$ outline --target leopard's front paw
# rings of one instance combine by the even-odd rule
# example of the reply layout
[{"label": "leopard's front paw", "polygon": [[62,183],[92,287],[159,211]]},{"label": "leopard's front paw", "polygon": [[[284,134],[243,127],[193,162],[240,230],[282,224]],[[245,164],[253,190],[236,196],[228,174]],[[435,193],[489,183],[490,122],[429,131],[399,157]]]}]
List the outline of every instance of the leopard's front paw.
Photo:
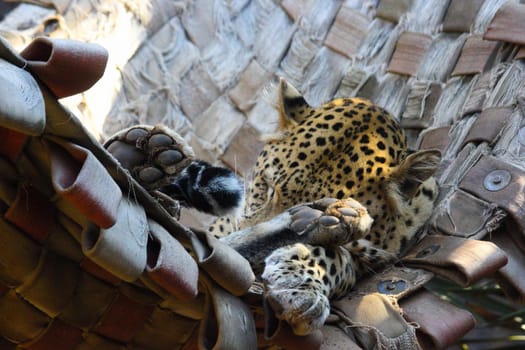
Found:
[{"label": "leopard's front paw", "polygon": [[359,239],[363,237],[368,233],[373,221],[365,207],[358,202],[352,199],[338,200],[331,198],[326,198],[314,202],[300,205],[289,209],[292,221],[290,227],[295,232],[299,235],[304,237],[304,242],[315,245],[343,245],[351,241]]},{"label": "leopard's front paw", "polygon": [[326,277],[323,281],[324,272],[313,258],[312,247],[300,244],[278,249],[266,259],[266,266],[262,276],[266,288],[265,297],[274,311],[277,318],[284,320],[289,323],[296,335],[306,335],[319,328],[323,325],[330,312],[330,307],[328,298],[329,288]]}]

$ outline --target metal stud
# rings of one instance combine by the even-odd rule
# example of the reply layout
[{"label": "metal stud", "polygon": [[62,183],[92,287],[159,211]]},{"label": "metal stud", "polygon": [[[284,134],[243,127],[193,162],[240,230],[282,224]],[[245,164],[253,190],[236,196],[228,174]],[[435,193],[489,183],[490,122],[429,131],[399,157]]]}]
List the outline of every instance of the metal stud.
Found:
[{"label": "metal stud", "polygon": [[489,191],[499,191],[503,189],[510,183],[511,179],[511,174],[508,170],[501,169],[497,170],[494,170],[487,174],[483,182],[485,189]]},{"label": "metal stud", "polygon": [[377,286],[378,292],[379,292],[383,294],[398,294],[403,291],[407,288],[407,282],[403,280],[385,280],[378,283],[378,288]]}]

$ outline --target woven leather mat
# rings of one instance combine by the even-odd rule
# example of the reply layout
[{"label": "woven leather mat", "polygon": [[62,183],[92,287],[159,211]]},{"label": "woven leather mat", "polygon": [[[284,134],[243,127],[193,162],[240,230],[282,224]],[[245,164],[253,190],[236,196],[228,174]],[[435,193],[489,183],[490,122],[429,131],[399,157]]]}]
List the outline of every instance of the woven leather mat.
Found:
[{"label": "woven leather mat", "polygon": [[[266,339],[259,346],[277,343],[288,348],[348,349],[387,346],[402,348],[416,339],[424,349],[445,348],[459,340],[474,324],[471,314],[434,297],[422,287],[434,274],[465,287],[485,277],[495,277],[511,300],[525,301],[523,184],[525,135],[524,111],[525,5],[513,0],[431,1],[408,0],[352,1],[240,0],[210,5],[198,0],[183,8],[161,0],[151,2],[151,13],[132,5],[124,6],[107,1],[40,1],[55,8],[54,16],[43,19],[46,26],[30,32],[13,30],[7,38],[25,48],[33,35],[80,39],[103,44],[116,59],[109,62],[101,84],[68,102],[97,137],[137,123],[155,123],[161,121],[185,135],[201,158],[222,162],[247,176],[260,146],[253,135],[270,131],[275,115],[271,99],[276,73],[292,82],[315,105],[336,96],[365,96],[393,113],[407,130],[412,148],[440,148],[444,159],[437,175],[442,191],[425,239],[407,253],[401,265],[360,283],[351,295],[334,304],[334,312],[326,328],[306,339],[296,339],[277,320],[267,320]],[[6,349],[33,346],[61,349],[43,335],[59,339],[72,339],[64,349],[117,347],[160,348],[183,347],[213,347],[213,341],[202,342],[205,316],[222,314],[212,306],[217,285],[201,265],[197,299],[179,302],[191,293],[192,278],[180,277],[185,282],[171,287],[138,266],[105,266],[94,244],[83,250],[81,242],[91,243],[119,217],[120,202],[132,210],[145,211],[145,222],[155,240],[145,240],[153,247],[167,235],[154,229],[158,223],[188,250],[199,242],[210,249],[215,243],[202,236],[194,236],[171,219],[130,179],[126,178],[73,116],[43,87],[43,101],[15,112],[16,118],[6,118],[1,110],[2,146],[4,233],[15,228],[18,251],[6,248],[5,256],[13,271],[4,272],[1,304],[11,317],[6,326],[28,322],[23,330],[1,330]],[[105,197],[98,209],[109,215],[93,218],[74,206],[51,180],[51,171],[45,149],[59,152],[55,159],[92,162],[91,152],[107,171],[122,193],[116,209]],[[56,300],[40,300],[42,284],[52,275],[71,276],[70,288],[60,288],[59,301],[73,295],[82,302],[64,304],[84,305],[87,295],[97,295],[76,316],[94,323],[72,323],[71,311]],[[136,301],[148,306],[137,312],[129,332],[115,336],[104,324],[108,308],[95,303],[110,299],[119,309],[130,310]],[[28,66],[13,51],[2,49],[2,58],[17,67]],[[117,18],[130,18],[129,27],[99,25]],[[123,50],[107,38],[120,38],[124,30],[130,45]],[[95,280],[113,292],[110,297],[84,280]],[[234,294],[242,294],[246,287],[221,286]],[[109,8],[117,15],[108,18],[101,14]],[[51,266],[67,262],[59,274]],[[378,315],[385,315],[391,322],[385,327]],[[35,91],[35,82],[27,82],[27,91]],[[141,254],[148,268],[149,252]],[[57,184],[70,184],[66,175]],[[190,223],[207,222],[199,216]],[[255,317],[257,330],[264,322]],[[8,94],[15,105],[17,95]],[[170,238],[166,246],[177,246]],[[2,72],[12,69],[3,64]]]}]

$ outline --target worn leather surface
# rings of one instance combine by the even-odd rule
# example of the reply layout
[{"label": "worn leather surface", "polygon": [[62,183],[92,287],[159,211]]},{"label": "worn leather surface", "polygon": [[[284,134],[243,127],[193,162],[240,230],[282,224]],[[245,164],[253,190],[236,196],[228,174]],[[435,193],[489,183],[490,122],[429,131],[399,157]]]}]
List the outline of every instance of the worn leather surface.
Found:
[{"label": "worn leather surface", "polygon": [[99,45],[71,40],[57,39],[52,39],[44,37],[40,37],[31,42],[20,54],[26,61],[27,66],[31,72],[35,75],[59,98],[70,96],[88,89],[99,80],[104,72],[108,57],[107,51]]},{"label": "worn leather surface", "polygon": [[426,269],[436,274],[451,280],[462,286],[467,286],[477,281],[484,276],[492,275],[507,263],[507,258],[504,252],[491,242],[473,240],[450,236],[431,235],[427,237],[418,244],[407,254],[402,258],[405,265]]},{"label": "worn leather surface", "polygon": [[400,302],[405,317],[409,322],[413,322],[418,325],[417,335],[421,345],[425,349],[444,349],[456,342],[456,339],[474,327],[475,321],[472,315],[467,311],[455,307],[448,302],[443,300],[431,293],[425,290],[421,290],[416,293],[410,298],[405,299]]}]

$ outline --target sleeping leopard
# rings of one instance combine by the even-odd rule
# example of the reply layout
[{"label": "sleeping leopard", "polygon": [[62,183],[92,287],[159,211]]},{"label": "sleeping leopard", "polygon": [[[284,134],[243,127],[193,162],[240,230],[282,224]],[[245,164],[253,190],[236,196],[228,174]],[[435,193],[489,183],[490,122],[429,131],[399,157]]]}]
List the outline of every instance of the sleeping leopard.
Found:
[{"label": "sleeping leopard", "polygon": [[232,171],[194,159],[193,151],[178,134],[162,126],[136,126],[121,132],[106,142],[106,147],[141,184],[153,193],[174,215],[178,215],[179,206],[192,207],[219,217],[208,231],[233,247],[248,259],[265,286],[265,298],[278,318],[288,322],[296,334],[305,335],[322,326],[330,312],[330,300],[342,297],[355,285],[356,280],[394,262],[418,240],[421,229],[431,214],[438,194],[438,187],[433,175],[440,161],[440,152],[435,150],[409,151],[403,130],[388,112],[367,100],[359,98],[339,98],[317,107],[310,106],[296,88],[281,78],[279,84],[279,130],[269,138],[259,156],[253,172],[253,180],[245,186]]}]

